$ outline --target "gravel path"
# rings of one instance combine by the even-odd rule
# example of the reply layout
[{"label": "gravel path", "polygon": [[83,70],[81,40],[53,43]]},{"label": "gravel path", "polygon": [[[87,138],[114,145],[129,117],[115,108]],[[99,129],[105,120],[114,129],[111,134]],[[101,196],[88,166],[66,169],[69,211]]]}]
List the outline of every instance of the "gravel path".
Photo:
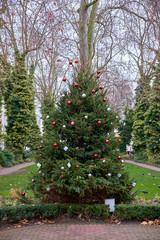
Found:
[{"label": "gravel path", "polygon": [[10,168],[4,168],[0,169],[0,176],[2,176],[14,173],[15,172],[16,172],[21,169],[29,166],[35,164],[34,162],[26,162],[24,163],[23,163],[9,167]]}]

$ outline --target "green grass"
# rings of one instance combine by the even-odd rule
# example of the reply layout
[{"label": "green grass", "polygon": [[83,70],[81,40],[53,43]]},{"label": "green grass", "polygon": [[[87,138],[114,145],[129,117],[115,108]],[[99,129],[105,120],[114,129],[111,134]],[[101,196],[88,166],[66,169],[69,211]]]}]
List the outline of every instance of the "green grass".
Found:
[{"label": "green grass", "polygon": [[[136,181],[136,187],[131,191],[138,191],[137,194],[138,197],[143,197],[146,199],[153,199],[156,194],[160,195],[160,188],[158,187],[160,184],[160,172],[155,171],[127,163],[124,163],[124,168],[128,171],[131,178],[134,178],[135,183]],[[26,168],[25,167],[25,172],[21,173],[12,174],[4,176],[0,176],[0,196],[7,197],[11,196],[9,191],[13,188],[17,188],[17,189],[21,188],[22,190],[26,187],[30,177],[32,176],[32,173],[36,172],[37,168],[37,165],[33,165]],[[142,193],[143,189],[144,190],[148,192],[147,194]],[[28,195],[31,195],[31,192],[28,192]],[[155,180],[153,177],[154,175],[156,178]],[[150,172],[150,176],[148,175]]]},{"label": "green grass", "polygon": [[[136,182],[136,185],[133,191],[138,191],[137,194],[138,197],[142,197],[146,199],[153,199],[156,194],[158,194],[160,197],[160,187],[159,189],[160,181],[160,172],[152,170],[128,163],[124,163],[124,166],[127,171],[128,171],[131,178],[134,178],[134,182]],[[149,193],[146,193],[140,192],[144,190],[148,192]],[[156,179],[153,178],[156,177]],[[143,174],[145,175],[142,175]]]},{"label": "green grass", "polygon": [[29,183],[29,176],[32,176],[32,173],[36,172],[37,168],[37,166],[36,165],[32,165],[23,169],[26,170],[23,172],[11,174],[10,175],[0,176],[0,196],[4,197],[11,196],[10,193],[10,191],[12,188],[17,189],[21,188],[22,190],[26,188],[28,181]]}]

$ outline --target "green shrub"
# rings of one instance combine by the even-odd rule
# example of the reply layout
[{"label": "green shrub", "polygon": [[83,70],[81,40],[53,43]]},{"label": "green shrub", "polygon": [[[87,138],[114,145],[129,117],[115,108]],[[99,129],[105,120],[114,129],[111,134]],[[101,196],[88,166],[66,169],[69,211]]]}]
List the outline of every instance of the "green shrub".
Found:
[{"label": "green shrub", "polygon": [[3,152],[0,150],[0,165],[3,166],[4,166],[4,165],[6,158]]},{"label": "green shrub", "polygon": [[24,161],[26,161],[30,160],[30,157],[31,159],[33,155],[32,152],[24,151],[23,153],[23,157]]},{"label": "green shrub", "polygon": [[145,152],[138,152],[140,153],[136,153],[134,157],[135,162],[136,161],[141,162],[143,163],[148,161],[147,153]]},{"label": "green shrub", "polygon": [[15,164],[15,160],[14,162],[15,156],[10,150],[5,149],[2,151],[5,157],[5,161],[4,159],[2,166],[7,167],[9,167]]},{"label": "green shrub", "polygon": [[2,209],[0,209],[0,222],[1,222],[4,216],[4,210]]},{"label": "green shrub", "polygon": [[116,205],[115,210],[115,214],[118,219],[127,220],[131,220],[135,219],[140,220],[153,219],[160,218],[160,205],[122,205],[118,204],[120,205]]},{"label": "green shrub", "polygon": [[110,208],[106,205],[102,204],[101,205],[95,204],[91,205],[83,204],[40,204],[36,205],[27,205],[17,206],[7,207],[3,213],[7,216],[7,220],[10,221],[15,222],[19,221],[23,219],[30,219],[44,217],[49,218],[53,218],[64,215],[64,214],[69,217],[72,218],[72,217],[77,218],[88,218],[105,219],[110,216],[109,209]]}]

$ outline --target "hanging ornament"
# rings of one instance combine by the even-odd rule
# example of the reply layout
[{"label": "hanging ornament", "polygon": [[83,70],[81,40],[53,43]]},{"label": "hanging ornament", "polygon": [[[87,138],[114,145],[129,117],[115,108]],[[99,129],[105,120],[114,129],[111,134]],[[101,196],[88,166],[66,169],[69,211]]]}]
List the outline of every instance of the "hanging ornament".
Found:
[{"label": "hanging ornament", "polygon": [[78,63],[78,60],[75,60],[75,63]]},{"label": "hanging ornament", "polygon": [[113,175],[110,173],[108,173],[108,177],[111,177]]},{"label": "hanging ornament", "polygon": [[103,101],[104,102],[106,102],[108,100],[104,98]]},{"label": "hanging ornament", "polygon": [[79,168],[79,165],[74,166],[77,168]]},{"label": "hanging ornament", "polygon": [[64,83],[67,79],[65,78],[63,78]]},{"label": "hanging ornament", "polygon": [[88,176],[91,177],[93,175],[89,173]]},{"label": "hanging ornament", "polygon": [[124,164],[122,164],[122,167],[124,167]]},{"label": "hanging ornament", "polygon": [[63,128],[66,128],[66,125],[63,125]]},{"label": "hanging ornament", "polygon": [[100,86],[101,91],[104,87],[102,86]]},{"label": "hanging ornament", "polygon": [[117,139],[119,140],[117,141],[121,143],[122,142],[121,139]]},{"label": "hanging ornament", "polygon": [[100,125],[103,123],[100,121],[97,122],[99,126]]},{"label": "hanging ornament", "polygon": [[45,190],[50,191],[50,187],[49,187]]},{"label": "hanging ornament", "polygon": [[72,61],[69,61],[69,64],[72,65]]},{"label": "hanging ornament", "polygon": [[45,119],[49,119],[49,115],[45,117],[47,118]]},{"label": "hanging ornament", "polygon": [[41,173],[41,171],[38,172]]},{"label": "hanging ornament", "polygon": [[107,186],[109,186],[109,183],[107,183]]},{"label": "hanging ornament", "polygon": [[52,125],[51,129],[52,131],[54,127]]},{"label": "hanging ornament", "polygon": [[24,196],[25,196],[25,192],[22,192],[21,195]]},{"label": "hanging ornament", "polygon": [[62,97],[65,97],[65,94],[62,94]]},{"label": "hanging ornament", "polygon": [[121,160],[121,156],[116,157],[119,159],[117,160]]},{"label": "hanging ornament", "polygon": [[52,122],[52,125],[55,126],[56,124],[56,122]]},{"label": "hanging ornament", "polygon": [[72,121],[71,124],[73,126],[76,124]]},{"label": "hanging ornament", "polygon": [[39,163],[37,163],[37,167],[39,167],[40,169],[41,165],[40,163]]},{"label": "hanging ornament", "polygon": [[110,111],[111,109],[112,108],[107,108],[107,111]]},{"label": "hanging ornament", "polygon": [[53,146],[56,147],[59,145],[56,143],[54,143]]},{"label": "hanging ornament", "polygon": [[118,119],[118,116],[115,117]]},{"label": "hanging ornament", "polygon": [[70,162],[68,163],[67,164],[68,168],[72,167],[71,166]]},{"label": "hanging ornament", "polygon": [[76,87],[78,87],[78,84],[76,83],[73,85]]},{"label": "hanging ornament", "polygon": [[86,96],[86,94],[84,92],[82,95],[82,98],[85,98]]},{"label": "hanging ornament", "polygon": [[91,91],[94,95],[95,94],[95,90],[94,89]]},{"label": "hanging ornament", "polygon": [[136,185],[136,183],[134,182],[132,182],[132,186],[135,187]]},{"label": "hanging ornament", "polygon": [[109,140],[105,140],[105,143],[108,144],[109,142]]},{"label": "hanging ornament", "polygon": [[71,101],[67,101],[69,102],[66,104],[71,105]]},{"label": "hanging ornament", "polygon": [[64,150],[67,151],[68,149],[67,145],[66,147],[65,145]]},{"label": "hanging ornament", "polygon": [[100,75],[97,75],[97,78],[100,78]]},{"label": "hanging ornament", "polygon": [[87,114],[86,116],[84,116],[85,119],[89,119],[88,118]]},{"label": "hanging ornament", "polygon": [[130,191],[132,188],[132,186],[127,187],[129,188]]},{"label": "hanging ornament", "polygon": [[120,178],[121,176],[120,172],[119,174],[118,172],[117,177]]},{"label": "hanging ornament", "polygon": [[121,160],[122,164],[124,161],[125,160]]},{"label": "hanging ornament", "polygon": [[96,154],[94,154],[94,158],[97,158],[99,156]]},{"label": "hanging ornament", "polygon": [[39,154],[40,158],[42,155],[43,154]]},{"label": "hanging ornament", "polygon": [[61,169],[64,170],[64,167],[62,165]]},{"label": "hanging ornament", "polygon": [[97,70],[97,73],[100,74],[102,72],[99,70]]},{"label": "hanging ornament", "polygon": [[106,162],[106,160],[103,160],[103,162]]},{"label": "hanging ornament", "polygon": [[40,145],[39,148],[42,149],[43,147],[44,146]]},{"label": "hanging ornament", "polygon": [[61,174],[61,178],[64,178],[64,174]]},{"label": "hanging ornament", "polygon": [[36,182],[38,180],[36,179],[32,179],[32,182]]}]

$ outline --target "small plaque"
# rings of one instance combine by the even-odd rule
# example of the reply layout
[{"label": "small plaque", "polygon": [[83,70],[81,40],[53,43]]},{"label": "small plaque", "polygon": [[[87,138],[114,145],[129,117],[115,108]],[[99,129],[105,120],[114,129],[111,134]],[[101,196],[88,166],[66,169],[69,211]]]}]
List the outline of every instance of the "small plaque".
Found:
[{"label": "small plaque", "polygon": [[105,205],[109,205],[110,212],[114,212],[115,208],[115,199],[105,199]]}]

